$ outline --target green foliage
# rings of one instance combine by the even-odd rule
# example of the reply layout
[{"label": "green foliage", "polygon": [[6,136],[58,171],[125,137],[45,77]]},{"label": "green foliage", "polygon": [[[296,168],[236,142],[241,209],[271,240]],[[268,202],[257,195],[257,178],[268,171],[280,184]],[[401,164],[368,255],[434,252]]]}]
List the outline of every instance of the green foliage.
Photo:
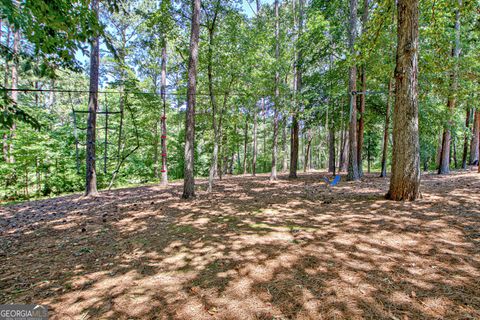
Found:
[{"label": "green foliage", "polygon": [[[117,170],[114,187],[159,181],[154,170],[161,160],[160,142],[163,103],[160,94],[162,49],[167,51],[167,163],[169,180],[183,179],[185,127],[186,74],[189,51],[191,2],[164,0],[158,2],[122,0],[102,2],[99,20],[92,11],[88,0],[70,2],[63,0],[18,2],[2,0],[0,14],[3,24],[0,54],[2,65],[17,65],[19,72],[19,88],[29,88],[84,91],[80,92],[19,92],[17,103],[12,102],[10,92],[0,90],[0,132],[7,150],[0,161],[0,192],[2,198],[10,200],[49,196],[84,190],[86,113],[76,113],[77,128],[75,136],[72,110],[87,111],[88,74],[80,67],[88,61],[76,61],[81,53],[88,53],[90,38],[101,36],[101,90],[108,92],[99,95],[99,111],[124,111],[123,116],[111,114],[108,119],[107,140],[103,128],[106,124],[105,114],[97,115],[97,172],[99,189],[107,188]],[[304,4],[302,20],[299,0],[286,0],[280,2],[280,55],[275,59],[274,13],[272,1],[262,1],[260,11],[246,15],[239,1],[204,0],[202,4],[202,14],[197,85],[195,170],[196,176],[207,176],[211,165],[214,139],[212,102],[209,95],[208,64],[212,66],[212,85],[218,108],[215,115],[220,127],[218,172],[243,173],[243,163],[246,158],[247,172],[251,172],[253,148],[253,118],[257,114],[257,173],[270,171],[271,160],[275,72],[279,74],[279,169],[289,156],[290,131],[292,115],[297,114],[300,125],[300,169],[305,166],[306,147],[311,138],[311,160],[316,168],[325,168],[328,155],[327,130],[333,126],[337,153],[348,123],[348,67],[358,65],[358,91],[362,90],[360,84],[360,69],[365,68],[368,91],[377,92],[366,96],[365,129],[363,159],[374,170],[379,170],[389,82],[394,77],[396,38],[396,9],[394,0],[370,0],[369,18],[365,26],[359,21],[355,55],[347,49],[349,3],[345,0],[313,0]],[[461,55],[458,61],[452,58],[456,1],[421,0],[419,77],[420,137],[422,163],[433,170],[440,134],[445,127],[451,129],[457,152],[461,153],[464,137],[470,138],[471,130],[465,127],[465,109],[477,106],[479,88],[478,75],[480,71],[478,1],[465,1],[461,9]],[[6,46],[6,25],[21,32],[20,52],[14,55],[11,42]],[[458,91],[451,93],[451,73],[458,66]],[[447,110],[447,97],[456,97],[456,109],[452,113]],[[301,89],[295,90],[294,68],[301,73]],[[212,46],[207,32],[216,15]],[[358,12],[360,21],[364,10],[361,0]],[[11,81],[8,72],[4,79]]]}]

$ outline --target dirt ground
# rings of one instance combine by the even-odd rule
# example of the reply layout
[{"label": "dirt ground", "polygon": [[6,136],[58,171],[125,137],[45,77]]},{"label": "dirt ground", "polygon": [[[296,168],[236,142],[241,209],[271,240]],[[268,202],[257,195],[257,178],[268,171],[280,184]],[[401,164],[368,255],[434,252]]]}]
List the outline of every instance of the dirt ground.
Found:
[{"label": "dirt ground", "polygon": [[36,303],[49,305],[52,319],[391,319],[480,319],[480,175],[472,171],[455,173],[448,176],[426,175],[422,177],[422,199],[414,203],[385,201],[383,197],[388,187],[388,181],[369,174],[360,182],[343,182],[330,190],[321,182],[322,173],[309,173],[292,182],[282,175],[278,182],[270,183],[266,175],[230,177],[218,182],[213,193],[207,195],[205,181],[198,182],[198,198],[188,201],[180,200],[181,185],[140,187],[103,192],[96,199],[71,196],[0,207],[0,303]]}]

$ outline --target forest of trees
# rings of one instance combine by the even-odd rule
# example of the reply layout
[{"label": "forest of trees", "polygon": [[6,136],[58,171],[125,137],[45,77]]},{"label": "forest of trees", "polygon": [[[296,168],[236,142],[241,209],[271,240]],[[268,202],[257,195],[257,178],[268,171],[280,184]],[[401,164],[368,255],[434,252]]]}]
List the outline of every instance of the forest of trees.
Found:
[{"label": "forest of trees", "polygon": [[0,11],[0,59],[4,72],[0,87],[0,132],[2,143],[0,194],[2,201],[20,200],[82,191],[91,196],[106,188],[184,179],[184,199],[195,195],[195,177],[208,177],[210,191],[215,188],[215,181],[225,175],[269,173],[272,181],[282,172],[294,180],[299,172],[322,168],[334,174],[345,172],[347,180],[359,180],[366,172],[390,177],[389,199],[414,201],[418,196],[421,171],[434,171],[442,175],[478,163],[480,126],[479,88],[480,60],[480,2],[464,0],[311,0],[237,1],[215,0],[141,0],[77,1],[74,6],[67,0],[39,1],[3,1]]}]

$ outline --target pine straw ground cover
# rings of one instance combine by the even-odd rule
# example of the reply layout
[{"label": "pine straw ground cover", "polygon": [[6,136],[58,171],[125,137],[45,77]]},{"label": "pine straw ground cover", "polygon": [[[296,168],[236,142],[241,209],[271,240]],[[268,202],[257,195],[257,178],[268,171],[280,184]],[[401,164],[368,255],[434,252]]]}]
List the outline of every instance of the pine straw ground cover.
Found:
[{"label": "pine straw ground cover", "polygon": [[217,183],[214,194],[205,194],[206,182],[200,182],[198,197],[190,201],[180,200],[181,185],[175,184],[165,188],[152,186],[101,192],[99,197],[91,199],[73,196],[0,207],[0,303],[38,303],[50,305],[51,319],[383,319],[480,319],[480,174],[463,172],[447,176],[425,175],[422,182],[423,199],[413,203],[391,202],[383,199],[389,181],[369,175],[357,183],[342,182],[330,192],[321,181],[321,173],[306,174],[292,182],[282,175],[278,182],[270,183],[267,176],[227,178]]}]

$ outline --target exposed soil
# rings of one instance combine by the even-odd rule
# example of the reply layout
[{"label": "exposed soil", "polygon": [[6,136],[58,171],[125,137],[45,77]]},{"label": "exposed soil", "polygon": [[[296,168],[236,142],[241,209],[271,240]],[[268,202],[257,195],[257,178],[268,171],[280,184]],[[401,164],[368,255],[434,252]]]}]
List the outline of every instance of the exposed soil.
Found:
[{"label": "exposed soil", "polygon": [[473,172],[456,172],[448,176],[426,175],[422,178],[422,199],[415,202],[395,202],[383,200],[389,181],[369,174],[360,182],[343,182],[329,190],[321,180],[322,173],[309,173],[292,182],[282,175],[278,182],[270,183],[266,175],[230,177],[218,182],[213,193],[207,195],[205,181],[199,182],[197,199],[187,201],[179,199],[182,185],[140,187],[103,192],[96,199],[71,196],[0,207],[0,303],[36,303],[49,305],[52,319],[394,319],[480,319],[480,175]]}]

